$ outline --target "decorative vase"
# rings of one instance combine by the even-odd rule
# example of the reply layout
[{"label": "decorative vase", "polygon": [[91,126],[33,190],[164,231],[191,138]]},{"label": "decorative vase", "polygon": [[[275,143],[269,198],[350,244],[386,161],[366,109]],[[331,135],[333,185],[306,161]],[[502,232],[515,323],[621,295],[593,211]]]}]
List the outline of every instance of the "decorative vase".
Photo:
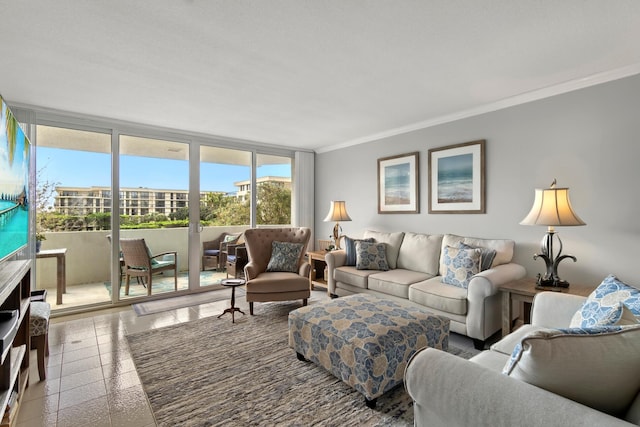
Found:
[{"label": "decorative vase", "polygon": [[39,253],[41,248],[42,241],[38,240],[36,242],[36,253]]}]

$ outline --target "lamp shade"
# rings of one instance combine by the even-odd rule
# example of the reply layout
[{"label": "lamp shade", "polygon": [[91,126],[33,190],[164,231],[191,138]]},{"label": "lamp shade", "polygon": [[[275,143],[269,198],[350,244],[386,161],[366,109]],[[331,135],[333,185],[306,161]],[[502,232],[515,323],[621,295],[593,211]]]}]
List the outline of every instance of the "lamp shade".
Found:
[{"label": "lamp shade", "polygon": [[352,221],[347,212],[345,201],[331,201],[330,211],[324,220],[325,221],[339,222],[340,221]]},{"label": "lamp shade", "polygon": [[555,181],[549,189],[536,189],[533,206],[528,214],[519,224],[526,225],[563,226],[580,226],[586,224],[573,210],[570,201],[568,188],[555,188]]}]

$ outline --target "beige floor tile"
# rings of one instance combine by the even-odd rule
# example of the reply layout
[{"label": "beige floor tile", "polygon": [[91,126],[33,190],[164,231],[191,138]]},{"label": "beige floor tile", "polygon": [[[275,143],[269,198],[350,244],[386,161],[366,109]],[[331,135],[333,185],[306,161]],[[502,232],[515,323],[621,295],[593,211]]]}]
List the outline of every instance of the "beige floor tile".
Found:
[{"label": "beige floor tile", "polygon": [[145,393],[140,385],[136,385],[128,388],[119,390],[116,392],[108,394],[112,423],[113,426],[120,426],[124,427],[133,426],[142,426],[154,423],[153,415],[149,407]]},{"label": "beige floor tile", "polygon": [[58,414],[57,427],[111,427],[111,420],[107,395],[84,401],[80,403],[60,410]]},{"label": "beige floor tile", "polygon": [[103,379],[99,381],[77,387],[66,391],[62,391],[60,394],[58,407],[60,411],[67,408],[78,405],[82,403],[90,401],[106,395],[106,387]]},{"label": "beige floor tile", "polygon": [[64,363],[64,357],[63,355],[62,375],[65,376],[81,372],[87,371],[94,368],[99,368],[101,365],[100,357],[96,355],[92,357],[70,362],[71,363]]},{"label": "beige floor tile", "polygon": [[91,369],[73,374],[63,376],[60,380],[60,392],[64,392],[84,385],[104,380],[103,379],[103,373],[101,367]]}]

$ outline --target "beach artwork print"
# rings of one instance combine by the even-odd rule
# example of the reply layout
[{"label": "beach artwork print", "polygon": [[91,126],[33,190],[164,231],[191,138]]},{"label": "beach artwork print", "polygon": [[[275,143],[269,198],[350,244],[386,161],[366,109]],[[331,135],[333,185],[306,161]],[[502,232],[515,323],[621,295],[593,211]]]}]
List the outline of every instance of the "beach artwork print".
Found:
[{"label": "beach artwork print", "polygon": [[412,153],[378,159],[378,200],[379,204],[378,209],[379,213],[419,213],[418,192],[418,153]]},{"label": "beach artwork print", "polygon": [[29,170],[30,142],[25,136],[19,124],[4,101],[0,98],[1,109],[0,114],[0,260],[6,258],[27,244],[29,216],[28,207],[28,188]]},{"label": "beach artwork print", "polygon": [[484,199],[485,195],[484,182],[484,151],[485,141],[481,140],[429,150],[429,171],[430,175],[429,198],[429,213],[485,213]]},{"label": "beach artwork print", "polygon": [[438,182],[437,191],[438,203],[469,203],[473,201],[473,155],[469,153],[442,158],[438,162]]}]

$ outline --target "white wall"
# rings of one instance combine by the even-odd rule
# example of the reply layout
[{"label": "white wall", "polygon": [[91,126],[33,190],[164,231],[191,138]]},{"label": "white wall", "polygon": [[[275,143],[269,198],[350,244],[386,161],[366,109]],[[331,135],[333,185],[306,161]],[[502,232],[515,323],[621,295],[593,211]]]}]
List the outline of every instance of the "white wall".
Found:
[{"label": "white wall", "polygon": [[[330,200],[346,200],[351,222],[342,223],[345,235],[361,236],[366,228],[391,231],[400,230],[427,233],[449,233],[490,238],[510,238],[516,241],[515,261],[525,266],[529,276],[544,272],[544,261],[532,259],[545,232],[545,227],[518,225],[532,207],[534,189],[548,187],[555,177],[560,187],[569,187],[574,210],[588,225],[580,227],[560,227],[556,229],[564,244],[564,253],[575,255],[579,261],[563,260],[558,270],[562,279],[596,285],[610,272],[631,283],[640,284],[640,274],[636,265],[635,253],[640,239],[640,76],[634,76],[565,94],[368,143],[316,155],[316,239],[330,234],[333,224],[322,221],[328,210]],[[428,149],[479,139],[486,139],[486,214],[428,214]],[[377,158],[420,151],[420,214],[377,214]]]}]

